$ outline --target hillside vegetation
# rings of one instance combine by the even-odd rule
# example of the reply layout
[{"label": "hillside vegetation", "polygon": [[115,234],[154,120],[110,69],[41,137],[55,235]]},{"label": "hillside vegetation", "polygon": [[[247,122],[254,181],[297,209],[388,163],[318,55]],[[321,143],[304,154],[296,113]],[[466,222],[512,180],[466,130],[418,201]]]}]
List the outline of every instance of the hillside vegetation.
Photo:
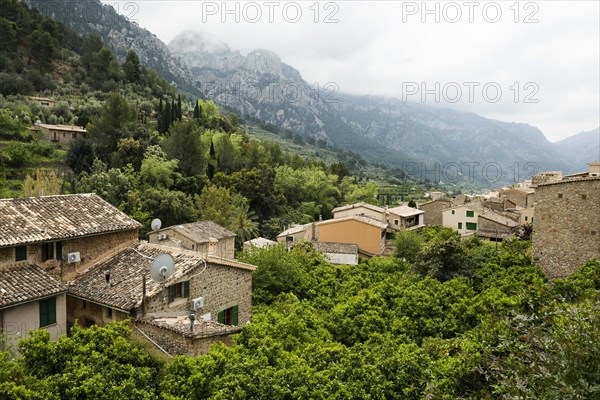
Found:
[{"label": "hillside vegetation", "polygon": [[406,254],[414,261],[395,258],[376,258],[355,266],[330,266],[307,242],[288,252],[281,246],[248,254],[242,259],[260,265],[254,276],[254,299],[253,320],[234,339],[233,346],[213,345],[208,355],[196,358],[181,355],[166,363],[154,358],[131,341],[131,333],[123,323],[85,330],[75,327],[71,336],[51,343],[45,331],[39,331],[20,344],[21,357],[9,352],[0,353],[0,397],[8,399],[73,399],[80,398],[117,399],[445,399],[592,399],[600,396],[600,322],[598,315],[600,280],[600,262],[591,260],[569,279],[548,283],[530,260],[530,243],[516,239],[503,243],[496,252],[494,247],[475,240],[460,243],[456,234],[446,229],[430,228],[421,233],[419,244]]}]

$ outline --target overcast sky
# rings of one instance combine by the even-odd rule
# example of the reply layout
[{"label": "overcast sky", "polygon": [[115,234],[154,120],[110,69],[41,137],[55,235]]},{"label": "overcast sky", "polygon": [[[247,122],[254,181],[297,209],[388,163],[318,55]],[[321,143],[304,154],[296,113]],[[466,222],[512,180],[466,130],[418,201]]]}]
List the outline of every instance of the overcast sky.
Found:
[{"label": "overcast sky", "polygon": [[600,6],[598,1],[455,1],[415,1],[257,1],[253,2],[217,1],[138,0],[134,2],[120,1],[103,1],[154,33],[167,44],[181,31],[189,29],[213,34],[244,55],[256,48],[272,49],[285,62],[299,70],[305,80],[323,86],[330,81],[336,83],[341,92],[392,96],[401,99],[471,111],[489,118],[528,123],[541,129],[549,140],[554,141],[600,126]]}]

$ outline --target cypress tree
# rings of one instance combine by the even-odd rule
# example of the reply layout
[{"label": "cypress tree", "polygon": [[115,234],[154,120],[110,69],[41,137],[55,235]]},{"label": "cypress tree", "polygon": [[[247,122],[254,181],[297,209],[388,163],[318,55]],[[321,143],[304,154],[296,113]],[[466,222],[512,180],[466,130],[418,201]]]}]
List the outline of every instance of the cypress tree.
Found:
[{"label": "cypress tree", "polygon": [[162,133],[163,133],[167,132],[171,124],[172,120],[171,115],[172,117],[171,105],[167,100],[165,107],[162,122],[162,129],[163,129]]},{"label": "cypress tree", "polygon": [[163,101],[162,96],[159,101],[159,108],[157,118],[157,129],[159,132],[160,133],[164,133],[163,128],[163,111],[164,113],[163,106]]},{"label": "cypress tree", "polygon": [[181,100],[181,96],[179,93],[177,103],[177,116],[179,121],[183,120],[182,119],[182,107]]},{"label": "cypress tree", "polygon": [[198,102],[197,100],[194,109],[193,116],[194,120],[198,121],[199,119],[199,111]]}]

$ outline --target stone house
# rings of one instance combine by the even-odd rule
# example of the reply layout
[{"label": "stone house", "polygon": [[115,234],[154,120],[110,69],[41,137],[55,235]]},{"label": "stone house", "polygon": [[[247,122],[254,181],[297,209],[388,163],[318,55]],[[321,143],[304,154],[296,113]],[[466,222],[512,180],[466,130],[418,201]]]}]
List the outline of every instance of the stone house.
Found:
[{"label": "stone house", "polygon": [[287,248],[290,249],[293,247],[296,242],[304,240],[311,241],[318,241],[318,232],[317,227],[315,221],[307,224],[301,224],[293,225],[289,228],[285,230],[276,237],[277,243],[285,243]]},{"label": "stone house", "polygon": [[482,238],[495,241],[500,241],[506,237],[511,235],[515,232],[519,225],[518,220],[507,216],[492,209],[484,206],[482,202],[472,202],[465,205],[453,207],[443,211],[443,226],[449,227],[455,229],[463,236],[470,236],[475,235]]},{"label": "stone house", "polygon": [[205,256],[209,253],[209,247],[213,256],[233,260],[235,248],[235,233],[230,231],[211,221],[202,221],[190,223],[170,226],[148,234],[149,242],[182,248],[198,252]]},{"label": "stone house", "polygon": [[88,131],[83,127],[71,125],[61,125],[41,124],[41,123],[35,125],[30,129],[41,132],[44,138],[49,141],[66,145],[70,143],[70,142],[79,138],[84,138]]},{"label": "stone house", "polygon": [[43,327],[50,332],[52,339],[66,332],[66,294],[68,287],[62,283],[71,279],[80,271],[120,247],[136,241],[139,224],[93,193],[75,195],[0,199],[0,310],[0,323],[4,332],[12,336],[26,337],[29,330]]},{"label": "stone house", "polygon": [[600,259],[600,163],[589,163],[589,172],[580,174],[575,177],[563,177],[563,180],[538,185],[536,192],[536,215],[532,239],[533,255],[545,273],[548,278],[563,278],[576,271],[579,266],[592,258]]},{"label": "stone house", "polygon": [[[150,338],[171,354],[202,354],[213,341],[227,341],[229,334],[239,332],[244,324],[251,321],[251,308],[252,273],[254,266],[189,250],[150,243],[139,243],[134,247],[124,250],[107,260],[95,265],[71,283],[67,305],[68,324],[72,324],[76,319],[91,324],[103,325],[112,321],[132,318],[137,331]],[[152,260],[162,254],[172,255],[174,262],[173,273],[163,283],[154,282],[148,274]],[[187,326],[186,337],[181,337],[182,325]],[[190,328],[190,313],[194,313],[195,323]]]},{"label": "stone house", "polygon": [[[215,244],[205,252],[138,242],[138,230],[141,225],[93,193],[33,198],[0,199],[0,325],[3,331],[23,338],[29,330],[41,327],[50,331],[53,338],[65,333],[77,319],[82,326],[99,325],[127,318],[135,318],[136,330],[141,331],[136,324],[149,324],[158,329],[152,321],[156,318],[180,318],[191,313],[193,299],[202,297],[203,305],[196,302],[196,311],[202,314],[191,333],[191,338],[177,339],[196,347],[186,349],[187,354],[195,354],[208,343],[216,340],[228,342],[228,334],[241,329],[241,324],[250,320],[251,310],[252,266],[221,257],[229,255]],[[171,254],[175,261],[174,273],[163,285],[144,278],[154,257],[164,253]],[[180,335],[175,328],[169,334]]]},{"label": "stone house", "polygon": [[535,189],[526,187],[518,187],[514,188],[503,189],[499,191],[499,197],[506,200],[512,202],[516,206],[527,208],[534,207],[534,199]]},{"label": "stone house", "polygon": [[428,226],[435,225],[442,225],[443,223],[442,212],[446,209],[452,207],[452,202],[449,200],[434,200],[419,205],[418,208],[424,211],[424,225]]},{"label": "stone house", "polygon": [[332,210],[333,218],[342,218],[352,216],[357,216],[368,217],[381,222],[387,222],[388,218],[386,214],[386,209],[377,206],[362,202],[358,202],[360,203],[351,204],[335,208]]},{"label": "stone house", "polygon": [[396,226],[400,229],[412,230],[420,228],[424,226],[424,217],[425,211],[405,205],[387,209],[386,214],[388,223]]}]

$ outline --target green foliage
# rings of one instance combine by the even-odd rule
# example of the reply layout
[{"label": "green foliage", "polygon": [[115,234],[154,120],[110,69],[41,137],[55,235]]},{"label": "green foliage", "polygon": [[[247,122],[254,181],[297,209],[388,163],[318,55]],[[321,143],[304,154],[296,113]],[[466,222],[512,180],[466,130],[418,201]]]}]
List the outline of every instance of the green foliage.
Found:
[{"label": "green foliage", "polygon": [[411,263],[416,263],[423,246],[424,238],[416,232],[403,230],[396,233],[394,240],[395,250],[395,256]]},{"label": "green foliage", "polygon": [[156,380],[161,366],[145,352],[131,342],[131,335],[126,322],[111,324],[104,328],[93,327],[88,329],[83,329],[78,326],[73,327],[70,337],[61,337],[57,342],[50,342],[48,333],[43,330],[33,332],[30,338],[21,342],[19,346],[27,373],[38,379],[40,384],[52,398],[69,399],[89,398],[104,399],[155,399]]},{"label": "green foliage", "polygon": [[95,157],[95,152],[93,147],[88,139],[80,138],[70,143],[65,160],[66,165],[73,170],[74,173],[78,175],[82,172],[88,172],[91,170]]}]

